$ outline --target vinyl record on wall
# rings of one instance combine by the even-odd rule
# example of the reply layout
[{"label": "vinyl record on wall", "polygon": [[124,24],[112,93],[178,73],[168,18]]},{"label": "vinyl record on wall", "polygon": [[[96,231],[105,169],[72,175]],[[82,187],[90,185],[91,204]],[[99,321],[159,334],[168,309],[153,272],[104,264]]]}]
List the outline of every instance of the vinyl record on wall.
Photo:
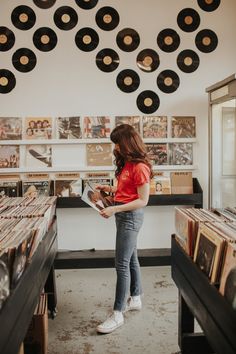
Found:
[{"label": "vinyl record on wall", "polygon": [[97,25],[103,30],[108,31],[110,31],[114,29],[118,26],[120,18],[118,12],[112,7],[106,6],[101,8],[97,11],[96,16],[97,17],[95,17]]},{"label": "vinyl record on wall", "polygon": [[197,33],[199,34],[196,35],[195,42],[196,46],[200,51],[205,53],[209,53],[215,50],[218,44],[218,38],[214,31],[208,29],[204,29]]},{"label": "vinyl record on wall", "polygon": [[4,69],[0,69],[0,93],[4,94],[8,93],[13,90],[16,84],[16,80],[14,75],[11,71]]},{"label": "vinyl record on wall", "polygon": [[199,27],[200,23],[200,17],[197,11],[191,8],[186,8],[182,10],[179,13],[177,17],[177,21],[178,25],[183,31],[188,32],[192,32],[196,30]]},{"label": "vinyl record on wall", "polygon": [[138,32],[133,29],[129,28],[126,28],[118,32],[116,39],[117,44],[120,49],[126,52],[130,52],[136,50],[140,43],[140,38]]},{"label": "vinyl record on wall", "polygon": [[182,50],[184,51],[180,52],[177,58],[177,64],[180,70],[181,70],[186,73],[191,73],[197,70],[198,67],[200,63],[200,61],[199,57],[196,52],[195,52],[191,50]]},{"label": "vinyl record on wall", "polygon": [[33,0],[34,4],[40,8],[43,9],[47,9],[51,7],[55,4],[56,0]]},{"label": "vinyl record on wall", "polygon": [[78,48],[83,51],[88,52],[93,50],[98,46],[99,42],[99,37],[97,33],[94,29],[87,27],[80,29],[77,33],[75,37],[75,41]]},{"label": "vinyl record on wall", "polygon": [[22,5],[20,5],[13,10],[11,16],[11,20],[14,26],[19,29],[22,30],[27,30],[33,27],[36,21],[36,17],[35,13],[30,7]]},{"label": "vinyl record on wall", "polygon": [[219,7],[221,1],[219,0],[197,0],[198,2],[199,7],[203,10],[209,12],[211,12],[215,10]]},{"label": "vinyl record on wall", "polygon": [[154,92],[150,90],[148,90],[141,92],[138,96],[136,102],[138,107],[140,111],[146,114],[150,114],[153,113],[159,108],[160,102],[158,95]]},{"label": "vinyl record on wall", "polygon": [[140,80],[139,76],[135,71],[130,69],[128,69],[121,71],[118,75],[116,81],[117,85],[120,89],[122,91],[128,93],[134,92],[138,88],[140,84]]},{"label": "vinyl record on wall", "polygon": [[104,50],[99,51],[96,57],[96,64],[100,70],[104,71],[105,72],[111,72],[115,70],[119,65],[119,57],[117,53],[112,49],[108,48],[102,49]]},{"label": "vinyl record on wall", "polygon": [[56,10],[54,14],[54,21],[57,27],[62,30],[70,30],[75,27],[78,21],[78,17],[77,13],[72,7],[66,6],[62,6]]},{"label": "vinyl record on wall", "polygon": [[35,47],[41,51],[47,52],[50,51],[55,48],[55,47],[57,43],[57,36],[55,32],[51,29],[47,27],[42,27],[35,31],[35,32],[33,36],[33,40]]},{"label": "vinyl record on wall", "polygon": [[8,28],[4,26],[1,26],[0,29],[0,51],[7,51],[11,49],[14,45],[15,41],[15,36],[13,32]]},{"label": "vinyl record on wall", "polygon": [[165,93],[171,93],[175,92],[178,88],[180,83],[179,76],[174,71],[170,70],[164,70],[158,75],[157,80],[157,85],[160,90]]},{"label": "vinyl record on wall", "polygon": [[99,0],[75,0],[75,1],[79,7],[80,7],[87,10],[94,8],[97,5],[98,1]]},{"label": "vinyl record on wall", "polygon": [[160,49],[164,51],[165,52],[172,52],[176,50],[179,47],[180,43],[180,38],[177,32],[174,30],[170,28],[166,28],[159,33],[157,37],[157,43]]},{"label": "vinyl record on wall", "polygon": [[151,72],[155,71],[158,67],[160,63],[159,56],[156,51],[155,51],[152,49],[143,49],[137,56],[136,61],[137,65],[142,71],[147,72]]},{"label": "vinyl record on wall", "polygon": [[19,71],[22,72],[28,72],[32,70],[33,70],[36,65],[37,60],[36,56],[33,51],[27,48],[20,48],[13,54],[12,59],[13,66]]}]

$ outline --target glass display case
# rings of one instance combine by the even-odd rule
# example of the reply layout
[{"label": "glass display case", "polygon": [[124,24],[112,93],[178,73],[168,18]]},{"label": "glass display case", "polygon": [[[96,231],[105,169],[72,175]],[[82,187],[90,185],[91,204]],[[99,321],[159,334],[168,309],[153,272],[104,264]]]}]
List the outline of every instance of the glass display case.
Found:
[{"label": "glass display case", "polygon": [[228,206],[236,206],[236,74],[234,74],[224,80],[217,83],[207,88],[209,99],[209,207],[213,207],[220,208]]}]

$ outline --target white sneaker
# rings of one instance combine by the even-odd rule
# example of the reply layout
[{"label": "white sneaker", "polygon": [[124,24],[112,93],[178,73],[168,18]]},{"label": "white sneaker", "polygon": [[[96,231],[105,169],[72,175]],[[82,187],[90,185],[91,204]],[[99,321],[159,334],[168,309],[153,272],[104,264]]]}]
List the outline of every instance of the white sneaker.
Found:
[{"label": "white sneaker", "polygon": [[126,305],[125,312],[129,311],[140,310],[141,310],[142,306],[141,300],[140,296],[130,296],[128,300]]},{"label": "white sneaker", "polygon": [[124,322],[124,318],[122,312],[118,311],[113,311],[113,313],[101,324],[97,326],[97,332],[106,334],[109,333],[113,332],[113,331],[121,326]]}]

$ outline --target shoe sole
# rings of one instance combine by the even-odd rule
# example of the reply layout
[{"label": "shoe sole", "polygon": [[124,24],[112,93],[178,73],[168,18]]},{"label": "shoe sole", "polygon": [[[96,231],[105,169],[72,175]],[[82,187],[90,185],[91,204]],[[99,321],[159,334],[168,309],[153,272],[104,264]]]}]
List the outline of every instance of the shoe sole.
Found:
[{"label": "shoe sole", "polygon": [[99,327],[96,328],[98,329],[96,329],[98,333],[107,334],[111,333],[112,332],[123,325],[125,323],[123,322],[119,324],[111,329],[107,330],[109,329],[99,329]]}]

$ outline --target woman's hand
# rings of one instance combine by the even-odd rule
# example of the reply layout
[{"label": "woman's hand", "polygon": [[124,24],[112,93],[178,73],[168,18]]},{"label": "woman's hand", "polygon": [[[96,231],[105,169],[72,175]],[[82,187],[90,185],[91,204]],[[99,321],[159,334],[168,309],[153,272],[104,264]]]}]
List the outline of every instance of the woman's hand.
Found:
[{"label": "woman's hand", "polygon": [[103,192],[110,193],[111,191],[111,186],[109,185],[103,185],[99,184],[95,186],[95,189],[105,191]]},{"label": "woman's hand", "polygon": [[115,208],[116,207],[113,206],[105,208],[100,211],[100,215],[104,217],[104,218],[108,218],[115,214]]}]

